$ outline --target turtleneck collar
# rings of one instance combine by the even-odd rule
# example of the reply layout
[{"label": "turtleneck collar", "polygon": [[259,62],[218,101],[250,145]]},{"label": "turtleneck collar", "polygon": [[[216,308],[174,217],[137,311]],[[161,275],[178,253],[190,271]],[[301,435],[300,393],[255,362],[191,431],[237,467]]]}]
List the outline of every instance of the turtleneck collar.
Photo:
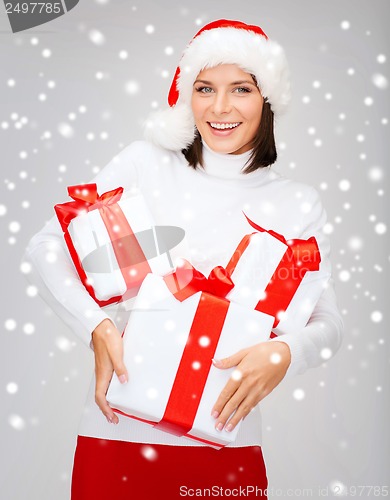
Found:
[{"label": "turtleneck collar", "polygon": [[215,152],[210,148],[204,140],[202,140],[203,148],[203,157],[204,169],[199,169],[206,174],[220,179],[245,181],[250,183],[263,177],[268,174],[270,168],[260,168],[253,172],[246,174],[242,172],[251,156],[252,150],[249,150],[241,154],[228,154]]}]

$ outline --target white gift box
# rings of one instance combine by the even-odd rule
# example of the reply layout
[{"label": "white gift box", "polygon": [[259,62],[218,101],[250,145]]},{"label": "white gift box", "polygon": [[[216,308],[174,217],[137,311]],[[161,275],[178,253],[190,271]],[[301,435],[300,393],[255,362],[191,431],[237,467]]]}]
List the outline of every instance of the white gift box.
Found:
[{"label": "white gift box", "polygon": [[[173,296],[162,277],[150,274],[145,279],[139,291],[123,337],[124,347],[124,362],[128,370],[129,380],[127,384],[122,385],[116,376],[112,378],[106,397],[111,407],[129,416],[144,420],[150,423],[159,423],[163,418],[171,392],[200,301],[205,299],[201,291],[180,302]],[[240,424],[231,432],[215,430],[216,421],[211,415],[211,411],[219,395],[233,373],[234,368],[224,370],[216,368],[211,362],[211,358],[221,359],[230,356],[242,349],[269,339],[274,318],[258,311],[248,309],[238,304],[228,303],[223,299],[217,299],[225,304],[228,309],[215,352],[204,363],[210,367],[198,408],[190,430],[184,434],[177,433],[174,429],[173,433],[202,441],[211,446],[219,448],[235,440]],[[199,339],[198,351],[208,346],[211,334],[209,330],[210,315],[201,326],[202,335]],[[191,367],[184,375],[189,382],[200,368],[196,352]],[[179,404],[186,409],[187,400],[183,399]]]},{"label": "white gift box", "polygon": [[[105,301],[117,296],[122,296],[129,288],[129,284],[125,281],[124,272],[129,272],[132,281],[137,290],[145,276],[137,276],[134,266],[130,271],[119,264],[106,226],[98,209],[90,211],[85,212],[72,219],[68,227],[68,231],[75,249],[88,279],[88,283],[92,285],[96,298],[100,301]],[[142,196],[139,195],[122,199],[117,202],[129,224],[133,233],[126,238],[122,238],[123,244],[128,246],[128,252],[131,253],[133,244],[139,245],[144,253],[151,272],[162,275],[172,271],[174,264],[171,260],[169,251],[164,244],[162,249],[158,248],[162,242],[158,238],[152,216]]]},{"label": "white gift box", "polygon": [[[287,249],[287,244],[265,231],[249,235],[250,241],[244,250],[230,275],[235,286],[226,296],[230,301],[244,305],[252,309],[256,307],[260,300],[266,299],[266,288],[275,273],[280,286],[282,297],[291,292],[284,285],[288,274],[287,265],[281,268],[278,267]],[[318,270],[311,270],[306,272],[290,301],[286,309],[279,311],[276,316],[279,322],[273,330],[276,334],[296,333],[305,327],[331,275],[329,262],[320,262]],[[305,250],[301,254],[303,267],[305,264]],[[261,305],[259,303],[259,310],[263,310]]]}]

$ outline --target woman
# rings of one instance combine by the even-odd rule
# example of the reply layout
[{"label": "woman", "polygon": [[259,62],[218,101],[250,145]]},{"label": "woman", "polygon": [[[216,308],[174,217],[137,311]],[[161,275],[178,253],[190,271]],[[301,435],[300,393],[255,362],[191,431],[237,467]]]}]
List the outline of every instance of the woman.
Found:
[{"label": "woman", "polygon": [[[329,266],[329,244],[322,231],[326,217],[317,193],[314,189],[271,172],[269,168],[277,158],[273,132],[273,118],[285,110],[290,98],[289,73],[283,50],[277,43],[270,41],[261,28],[236,21],[220,20],[209,24],[200,30],[187,47],[176,71],[169,94],[169,108],[158,113],[146,124],[146,141],[132,142],[94,178],[100,194],[122,185],[127,192],[141,192],[152,211],[156,224],[178,226],[185,230],[189,257],[194,267],[206,275],[217,265],[226,265],[241,238],[252,231],[241,211],[258,224],[283,234],[288,239],[315,236],[321,251],[323,266]],[[273,338],[213,363],[221,370],[236,366],[241,374],[240,380],[230,380],[210,410],[217,429],[231,430],[244,418],[234,443],[221,450],[216,450],[186,438],[174,436],[115,413],[106,401],[106,392],[114,371],[122,383],[132,383],[124,364],[121,332],[126,318],[123,311],[100,309],[85,290],[71,264],[57,220],[53,218],[30,242],[26,255],[37,272],[42,295],[75,332],[94,350],[95,372],[81,424],[75,454],[72,481],[72,499],[101,498],[116,494],[133,498],[177,498],[214,488],[214,492],[245,488],[248,496],[266,496],[267,478],[261,448],[261,423],[258,403],[284,379],[321,364],[323,349],[334,354],[341,344],[342,322],[336,303],[332,282],[324,291],[306,327],[301,331]],[[56,262],[45,258],[47,251],[58,253]],[[277,353],[279,363],[271,362],[271,355]]]}]

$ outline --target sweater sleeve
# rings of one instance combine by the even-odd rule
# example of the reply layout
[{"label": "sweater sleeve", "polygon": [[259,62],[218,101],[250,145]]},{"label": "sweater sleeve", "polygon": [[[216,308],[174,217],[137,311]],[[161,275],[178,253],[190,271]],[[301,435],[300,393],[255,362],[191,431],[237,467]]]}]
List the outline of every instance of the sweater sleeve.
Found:
[{"label": "sweater sleeve", "polygon": [[[337,351],[342,343],[343,323],[338,307],[334,287],[334,281],[331,277],[318,302],[307,324],[301,331],[285,334],[280,334],[269,341],[283,341],[289,346],[291,353],[291,363],[286,373],[285,378],[304,373],[307,369],[317,367],[333,356]],[[316,190],[311,187],[311,209],[303,220],[303,232],[300,237],[304,239],[315,236],[321,252],[321,265],[325,266],[330,268],[330,249],[329,238],[324,234],[323,229],[326,222],[326,214]]]},{"label": "sweater sleeve", "polygon": [[[30,263],[32,269],[28,276],[29,281],[37,287],[40,295],[53,310],[87,346],[93,349],[91,335],[94,329],[106,318],[113,320],[109,313],[107,308],[100,308],[84,287],[75,268],[66,245],[61,227],[56,216],[53,216],[40,231],[31,237],[21,261]],[[135,141],[123,150],[108,163],[91,182],[96,183],[99,194],[121,186],[127,191],[136,190],[139,183],[139,177],[136,159],[145,154],[141,141]]]}]

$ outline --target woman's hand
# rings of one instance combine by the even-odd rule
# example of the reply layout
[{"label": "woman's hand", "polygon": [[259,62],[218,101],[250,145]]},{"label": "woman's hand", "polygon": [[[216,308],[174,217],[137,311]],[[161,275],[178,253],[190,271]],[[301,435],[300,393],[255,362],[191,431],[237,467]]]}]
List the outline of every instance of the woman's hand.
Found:
[{"label": "woman's hand", "polygon": [[121,383],[126,383],[128,380],[128,374],[123,361],[123,343],[121,334],[119,331],[109,319],[104,319],[96,328],[92,334],[93,347],[95,355],[95,369],[96,379],[95,402],[106,417],[109,423],[118,423],[119,419],[106,400],[106,395],[114,370]]},{"label": "woman's hand", "polygon": [[[236,367],[230,379],[222,391],[212,410],[212,416],[217,419],[215,427],[221,431],[226,424],[225,431],[232,431],[241,419],[245,418],[253,408],[277,386],[284,377],[291,361],[291,355],[289,346],[285,342],[274,341],[270,342],[264,342],[238,352],[230,357],[220,360],[213,360],[214,366],[221,369]],[[227,420],[236,409],[234,414],[226,425]]]}]

